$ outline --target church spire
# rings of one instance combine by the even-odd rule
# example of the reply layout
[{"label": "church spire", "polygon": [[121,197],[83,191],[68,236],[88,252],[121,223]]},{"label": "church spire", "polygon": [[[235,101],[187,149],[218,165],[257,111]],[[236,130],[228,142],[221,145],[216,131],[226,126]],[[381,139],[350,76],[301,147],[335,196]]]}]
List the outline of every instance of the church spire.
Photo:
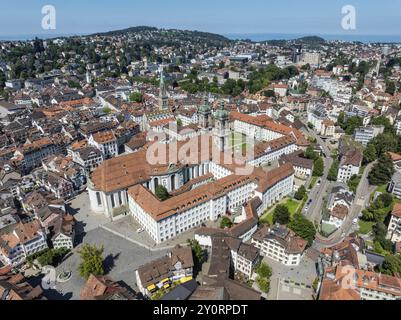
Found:
[{"label": "church spire", "polygon": [[166,109],[168,109],[168,98],[167,91],[164,79],[164,74],[163,67],[162,65],[160,75],[159,102],[159,107],[161,110]]}]

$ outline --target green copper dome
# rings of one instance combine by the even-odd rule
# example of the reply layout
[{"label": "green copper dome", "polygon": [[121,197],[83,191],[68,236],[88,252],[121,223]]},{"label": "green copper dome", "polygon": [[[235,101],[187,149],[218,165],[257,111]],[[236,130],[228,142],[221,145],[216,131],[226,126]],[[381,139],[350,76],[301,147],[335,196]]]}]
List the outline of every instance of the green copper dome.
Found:
[{"label": "green copper dome", "polygon": [[224,102],[225,101],[222,101],[220,106],[216,112],[215,113],[215,118],[219,120],[227,120],[229,117],[229,111],[225,109]]},{"label": "green copper dome", "polygon": [[198,112],[203,114],[207,114],[211,113],[211,109],[208,102],[208,98],[206,96],[204,99],[204,103],[203,105],[199,107]]}]

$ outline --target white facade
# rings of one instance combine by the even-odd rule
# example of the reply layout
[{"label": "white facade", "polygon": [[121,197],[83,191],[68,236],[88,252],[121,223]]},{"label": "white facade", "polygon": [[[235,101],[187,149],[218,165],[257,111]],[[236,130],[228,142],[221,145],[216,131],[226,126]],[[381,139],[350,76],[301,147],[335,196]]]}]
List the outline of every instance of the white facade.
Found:
[{"label": "white facade", "polygon": [[249,138],[262,141],[269,141],[277,139],[284,136],[283,134],[261,127],[242,121],[236,119],[234,122],[233,127],[234,125],[233,130],[238,133],[244,134],[245,135]]},{"label": "white facade", "polygon": [[256,191],[258,187],[255,181],[251,180],[248,183],[240,185],[219,197],[213,198],[204,202],[200,202],[196,205],[178,214],[174,214],[160,221],[156,221],[152,216],[150,212],[146,212],[143,208],[129,196],[129,208],[132,215],[157,243],[163,242],[189,230],[199,226],[208,220],[215,221],[229,211],[233,211],[241,206],[255,195],[262,199],[262,210],[266,209],[282,199],[293,191],[294,179],[293,174],[264,191]]},{"label": "white facade", "polygon": [[[27,257],[37,252],[39,252],[48,248],[45,233],[41,231],[38,231],[38,235],[34,238],[29,241],[25,242],[20,241],[15,247],[11,248],[8,254],[4,254],[0,249],[0,260],[6,265],[10,265],[17,266],[25,262]],[[14,231],[14,235],[18,238],[17,234]]]},{"label": "white facade", "polygon": [[249,164],[256,167],[279,159],[282,155],[286,155],[290,154],[294,152],[298,149],[294,142],[291,142],[293,143],[287,145],[282,148],[274,150],[273,151],[270,147],[265,151],[263,155],[259,156],[259,157],[255,155],[254,157],[255,158],[250,161],[248,161]]},{"label": "white facade", "polygon": [[259,241],[252,238],[252,244],[260,250],[261,255],[266,256],[270,258],[287,266],[298,266],[300,263],[302,258],[302,254],[298,253],[299,254],[294,254],[288,253],[281,243],[273,239],[264,239],[263,241]]},{"label": "white facade", "polygon": [[393,243],[397,242],[401,242],[401,218],[395,215],[392,215],[392,217],[388,227],[387,238],[388,239],[390,239]]},{"label": "white facade", "polygon": [[360,168],[350,164],[348,165],[344,165],[339,167],[337,179],[338,183],[339,182],[347,183],[354,175],[358,175],[359,173]]},{"label": "white facade", "polygon": [[61,233],[52,241],[52,242],[54,249],[58,249],[63,248],[72,250],[74,246],[74,241],[73,237],[65,235]]},{"label": "white facade", "polygon": [[100,143],[93,139],[93,136],[91,136],[88,141],[89,144],[95,147],[102,152],[104,158],[112,158],[118,156],[118,149],[117,140],[109,141],[104,143]]}]

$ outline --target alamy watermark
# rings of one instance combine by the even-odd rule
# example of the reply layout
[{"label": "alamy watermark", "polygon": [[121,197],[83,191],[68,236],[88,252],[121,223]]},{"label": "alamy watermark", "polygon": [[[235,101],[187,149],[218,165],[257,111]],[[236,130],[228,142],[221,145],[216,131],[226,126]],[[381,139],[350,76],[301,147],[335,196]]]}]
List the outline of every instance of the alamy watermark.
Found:
[{"label": "alamy watermark", "polygon": [[342,11],[341,12],[343,16],[342,18],[341,25],[344,30],[356,30],[356,8],[352,5],[346,5],[342,7]]},{"label": "alamy watermark", "polygon": [[51,5],[46,5],[42,7],[41,13],[44,15],[42,19],[41,25],[44,30],[55,30],[56,28],[56,10],[55,6]]}]

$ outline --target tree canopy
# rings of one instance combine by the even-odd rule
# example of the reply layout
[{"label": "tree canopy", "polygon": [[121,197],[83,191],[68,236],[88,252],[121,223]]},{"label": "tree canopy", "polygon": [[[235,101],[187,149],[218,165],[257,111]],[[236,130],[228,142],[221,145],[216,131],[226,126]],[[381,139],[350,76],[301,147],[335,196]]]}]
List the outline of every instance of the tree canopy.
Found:
[{"label": "tree canopy", "polygon": [[289,228],[295,232],[298,236],[308,241],[308,246],[312,245],[316,235],[316,230],[312,222],[310,221],[301,214],[300,215],[299,213],[294,215],[289,225]]},{"label": "tree canopy", "polygon": [[322,177],[324,174],[324,162],[322,157],[320,157],[314,161],[313,176],[315,176]]},{"label": "tree canopy", "polygon": [[167,189],[163,186],[162,185],[158,185],[156,188],[155,193],[156,196],[159,200],[164,201],[170,198],[170,194],[169,194]]},{"label": "tree canopy", "polygon": [[368,177],[369,183],[372,185],[380,186],[379,185],[387,184],[390,180],[395,171],[393,163],[389,156],[387,154],[383,154],[379,159],[378,162],[374,166]]},{"label": "tree canopy", "polygon": [[274,224],[278,223],[283,225],[287,225],[289,223],[290,219],[290,213],[288,209],[285,205],[277,205],[273,213],[273,222]]},{"label": "tree canopy", "polygon": [[232,224],[232,222],[228,217],[224,216],[221,221],[220,224],[220,228],[224,229],[227,228],[231,228]]},{"label": "tree canopy", "polygon": [[105,271],[104,272],[103,259],[103,254],[104,250],[103,247],[98,248],[94,245],[86,244],[78,251],[81,259],[81,262],[78,268],[79,273],[84,279],[88,279],[90,275],[103,275]]},{"label": "tree canopy", "polygon": [[302,186],[301,185],[295,194],[294,197],[296,200],[301,200],[305,197],[307,192],[305,186],[303,185]]}]

